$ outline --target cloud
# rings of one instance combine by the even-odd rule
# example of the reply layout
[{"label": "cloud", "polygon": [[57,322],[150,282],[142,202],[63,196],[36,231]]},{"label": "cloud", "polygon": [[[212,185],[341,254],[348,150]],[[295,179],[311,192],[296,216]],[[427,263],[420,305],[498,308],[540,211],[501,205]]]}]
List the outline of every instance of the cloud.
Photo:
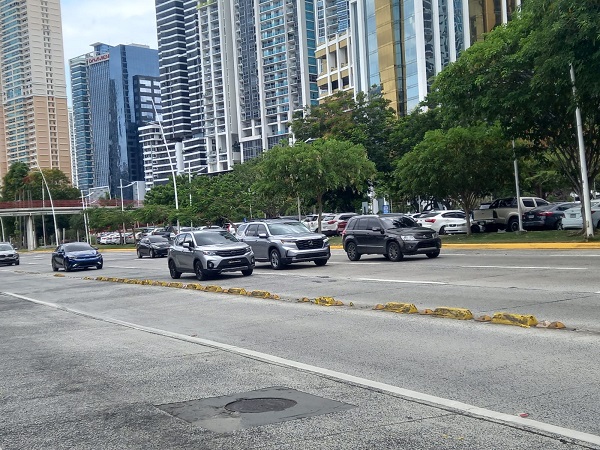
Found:
[{"label": "cloud", "polygon": [[61,5],[65,61],[68,65],[68,59],[87,53],[92,50],[90,44],[98,42],[114,45],[135,43],[148,45],[152,48],[157,48],[156,25],[154,0],[63,0]]}]

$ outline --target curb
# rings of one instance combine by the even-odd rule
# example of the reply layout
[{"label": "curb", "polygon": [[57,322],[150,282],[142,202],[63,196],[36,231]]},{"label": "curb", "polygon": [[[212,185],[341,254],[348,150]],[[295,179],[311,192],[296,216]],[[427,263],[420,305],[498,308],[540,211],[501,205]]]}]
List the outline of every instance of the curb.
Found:
[{"label": "curb", "polygon": [[[600,249],[600,243],[592,242],[594,243],[532,243],[496,244],[492,243],[486,244],[462,244],[442,243],[442,249],[446,248],[451,249],[476,250],[554,250],[577,249],[587,249],[591,250],[596,249]],[[343,245],[331,245],[330,249],[343,250]]]},{"label": "curb", "polygon": [[[484,315],[475,319],[470,309],[450,307],[438,307],[434,309],[424,309],[420,311],[413,303],[388,302],[384,305],[379,303],[370,309],[377,311],[384,311],[399,314],[416,314],[458,320],[473,320],[477,322],[510,325],[526,328],[532,327],[554,329],[567,329],[563,322],[552,322],[546,321],[539,323],[535,316],[502,312],[497,312],[492,316]],[[272,300],[281,300],[280,296],[269,291],[257,290],[248,291],[243,288],[226,288],[216,285],[203,285],[196,283],[173,282],[144,279],[133,279],[114,277],[99,276],[95,277],[82,277],[83,280],[97,281],[150,286],[155,286],[191,290],[197,290],[205,292],[234,295],[238,296]],[[305,297],[295,300],[300,303],[309,303],[320,306],[346,306],[343,302],[332,297],[322,296],[312,299]],[[347,306],[351,308],[355,307],[351,301]],[[58,276],[63,274],[54,274]]]}]

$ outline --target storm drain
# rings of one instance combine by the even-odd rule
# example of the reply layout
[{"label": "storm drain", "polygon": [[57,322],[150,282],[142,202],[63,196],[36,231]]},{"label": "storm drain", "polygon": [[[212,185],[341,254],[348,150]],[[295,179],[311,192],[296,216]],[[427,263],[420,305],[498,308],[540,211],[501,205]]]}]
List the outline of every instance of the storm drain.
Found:
[{"label": "storm drain", "polygon": [[197,426],[216,432],[229,432],[245,428],[284,422],[290,420],[300,419],[347,410],[356,406],[313,395],[285,387],[273,387],[231,395],[193,400],[177,403],[157,405],[158,408],[177,418]]}]

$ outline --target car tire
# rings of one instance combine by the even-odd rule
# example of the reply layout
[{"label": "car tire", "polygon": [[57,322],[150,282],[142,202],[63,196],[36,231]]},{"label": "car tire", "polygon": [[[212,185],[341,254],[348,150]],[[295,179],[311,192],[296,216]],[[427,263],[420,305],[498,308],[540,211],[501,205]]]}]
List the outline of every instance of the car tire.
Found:
[{"label": "car tire", "polygon": [[480,225],[471,225],[471,232],[474,233],[480,233],[481,231],[480,227],[478,226]]},{"label": "car tire", "polygon": [[17,266],[20,265],[20,261],[18,261],[14,263],[16,267]]},{"label": "car tire", "polygon": [[99,263],[101,264],[97,264],[96,267],[97,270],[101,270],[103,267],[103,263]]},{"label": "car tire", "polygon": [[390,241],[387,247],[387,253],[390,261],[397,262],[403,259],[403,256],[400,245],[396,242],[394,241]]},{"label": "car tire", "polygon": [[438,233],[439,235],[443,235],[447,234],[445,228],[445,226],[443,226],[439,229]]},{"label": "car tire", "polygon": [[328,261],[327,259],[319,259],[314,261],[315,265],[321,267],[326,265]]},{"label": "car tire", "polygon": [[253,269],[251,268],[243,270],[241,272],[243,276],[248,276],[252,275],[253,271]]},{"label": "car tire", "polygon": [[64,268],[65,272],[71,272],[72,269],[68,262],[69,261],[64,261]]},{"label": "car tire", "polygon": [[435,258],[439,256],[440,252],[440,250],[437,250],[437,251],[426,253],[426,256],[429,258]]},{"label": "car tire", "polygon": [[348,259],[352,261],[356,261],[360,260],[361,256],[357,248],[355,243],[351,242],[349,242],[346,246],[346,251]]},{"label": "car tire", "polygon": [[194,262],[194,272],[196,276],[196,277],[199,281],[203,281],[207,279],[208,275],[204,270],[201,262],[197,260],[197,261]]},{"label": "car tire", "polygon": [[150,258],[154,258],[156,257],[155,253],[153,249],[151,249],[150,252]]},{"label": "car tire", "polygon": [[562,224],[562,220],[560,218],[555,224],[554,229],[557,230],[562,230],[564,229]]},{"label": "car tire", "polygon": [[269,261],[272,268],[272,269],[277,270],[281,270],[284,266],[283,261],[282,263],[280,252],[276,249],[272,249],[269,253]]},{"label": "car tire", "polygon": [[518,218],[513,218],[509,220],[509,221],[506,228],[506,231],[511,232],[515,232],[519,231],[519,223]]},{"label": "car tire", "polygon": [[143,256],[140,250],[138,248],[137,252],[137,256],[140,260]]},{"label": "car tire", "polygon": [[178,271],[177,270],[176,266],[173,260],[171,260],[168,262],[168,266],[171,278],[174,279],[178,279],[180,278],[182,273]]},{"label": "car tire", "polygon": [[58,271],[58,267],[55,264],[53,260],[52,262],[52,269],[55,273],[56,272]]}]

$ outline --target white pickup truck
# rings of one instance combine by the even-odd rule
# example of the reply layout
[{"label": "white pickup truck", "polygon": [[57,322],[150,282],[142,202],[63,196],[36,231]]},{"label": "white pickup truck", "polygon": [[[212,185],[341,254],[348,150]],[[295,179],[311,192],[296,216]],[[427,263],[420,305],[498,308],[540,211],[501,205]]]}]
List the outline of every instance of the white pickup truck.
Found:
[{"label": "white pickup truck", "polygon": [[[485,231],[494,231],[498,229],[504,229],[507,231],[519,231],[519,225],[517,197],[511,198],[503,198],[494,200],[487,209],[481,209],[473,210],[473,221],[479,225],[484,227]],[[535,197],[521,197],[521,212],[523,213],[540,206],[547,205],[550,203],[543,199]]]}]

